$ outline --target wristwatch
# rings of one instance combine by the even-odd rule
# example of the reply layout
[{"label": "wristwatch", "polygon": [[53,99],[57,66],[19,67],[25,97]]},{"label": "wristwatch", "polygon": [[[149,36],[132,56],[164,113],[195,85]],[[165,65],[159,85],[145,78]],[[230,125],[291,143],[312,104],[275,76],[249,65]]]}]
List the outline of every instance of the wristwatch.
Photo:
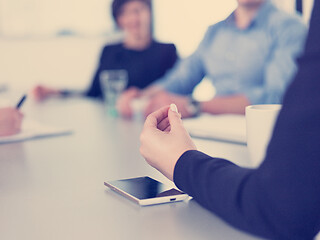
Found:
[{"label": "wristwatch", "polygon": [[201,102],[198,101],[191,97],[189,97],[188,103],[186,107],[187,112],[189,113],[191,117],[197,117],[201,112]]}]

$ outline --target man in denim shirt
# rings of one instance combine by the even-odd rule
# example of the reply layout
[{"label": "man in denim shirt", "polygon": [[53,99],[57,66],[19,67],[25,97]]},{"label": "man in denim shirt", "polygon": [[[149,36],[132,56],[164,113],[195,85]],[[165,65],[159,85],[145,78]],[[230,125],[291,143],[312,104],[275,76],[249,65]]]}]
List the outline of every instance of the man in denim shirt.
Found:
[{"label": "man in denim shirt", "polygon": [[[281,103],[283,94],[296,71],[295,60],[302,51],[307,29],[298,16],[290,15],[278,9],[268,0],[238,0],[238,7],[227,19],[212,26],[208,30],[198,48],[192,55],[181,61],[170,71],[154,85],[144,92],[145,95],[153,96],[146,110],[146,115],[163,106],[173,103],[177,105],[183,117],[189,117],[194,116],[201,112],[205,112],[213,114],[230,113],[244,114],[245,106],[252,104],[266,104]],[[210,79],[216,89],[216,95],[212,100],[199,103],[195,101],[190,97],[194,87],[205,77]],[[124,115],[129,115],[122,111]]]}]

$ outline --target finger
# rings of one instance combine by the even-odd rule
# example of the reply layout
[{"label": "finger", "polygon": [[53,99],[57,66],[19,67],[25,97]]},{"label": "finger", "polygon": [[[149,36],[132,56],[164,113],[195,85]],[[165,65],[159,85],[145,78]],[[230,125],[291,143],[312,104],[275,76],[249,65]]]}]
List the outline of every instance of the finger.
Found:
[{"label": "finger", "polygon": [[148,116],[146,120],[145,125],[146,126],[156,127],[157,129],[158,124],[164,119],[168,117],[168,112],[169,106],[164,106],[166,107],[163,107],[153,113],[152,113]]},{"label": "finger", "polygon": [[171,126],[170,125],[165,129],[162,131],[165,132],[167,133],[171,131]]},{"label": "finger", "polygon": [[183,126],[182,123],[181,116],[178,111],[177,106],[175,104],[171,104],[169,109],[168,112],[168,118],[170,123],[171,129],[171,130],[176,128],[177,127]]},{"label": "finger", "polygon": [[39,97],[43,97],[44,93],[44,91],[43,87],[41,87],[39,86],[36,91],[36,92]]},{"label": "finger", "polygon": [[21,128],[22,122],[22,120],[20,119],[18,119],[15,124],[15,126],[14,126],[17,132],[19,132]]},{"label": "finger", "polygon": [[14,109],[14,113],[17,118],[22,119],[24,116],[24,114],[18,109]]},{"label": "finger", "polygon": [[140,93],[140,90],[139,89],[135,87],[132,87],[128,89],[127,92],[128,97],[131,98],[137,97]]},{"label": "finger", "polygon": [[169,125],[170,127],[170,123],[168,118],[166,118],[162,120],[158,125],[158,129],[162,131],[163,131],[167,128],[168,128]]},{"label": "finger", "polygon": [[12,121],[13,119],[13,125],[14,129],[20,129],[22,121],[22,117],[20,112],[17,110],[15,110],[14,115]]},{"label": "finger", "polygon": [[41,87],[39,85],[35,87],[32,92],[36,95],[37,93],[38,95],[38,93],[41,89]]},{"label": "finger", "polygon": [[120,101],[122,100],[118,101],[116,107],[121,116],[128,118],[131,118],[132,116],[132,110],[130,104],[122,101]]},{"label": "finger", "polygon": [[39,86],[34,90],[33,94],[34,98],[38,101],[44,100],[43,99],[44,97],[43,88]]}]

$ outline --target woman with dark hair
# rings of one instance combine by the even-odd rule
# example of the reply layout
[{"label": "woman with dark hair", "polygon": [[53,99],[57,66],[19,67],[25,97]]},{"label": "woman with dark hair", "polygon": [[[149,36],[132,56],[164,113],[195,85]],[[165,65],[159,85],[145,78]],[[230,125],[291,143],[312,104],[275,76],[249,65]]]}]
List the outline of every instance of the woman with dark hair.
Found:
[{"label": "woman with dark hair", "polygon": [[[165,74],[165,72],[173,66],[177,59],[176,47],[172,44],[166,44],[155,41],[152,35],[152,5],[151,0],[114,0],[112,4],[112,14],[116,23],[118,28],[124,31],[124,38],[122,42],[114,45],[108,45],[103,48],[98,67],[92,83],[90,87],[84,94],[90,97],[95,97],[102,98],[102,93],[99,78],[100,73],[104,70],[125,69],[128,73],[128,82],[126,90],[120,98],[120,103],[123,102],[125,104],[131,101],[121,101],[121,100],[135,97],[138,93],[138,89],[142,89],[146,87],[151,83]],[[73,94],[69,91],[52,89],[41,86],[37,86],[33,92],[36,100],[42,100],[50,96],[63,96]],[[121,109],[125,109],[125,115],[130,115],[130,106],[122,106]]]}]

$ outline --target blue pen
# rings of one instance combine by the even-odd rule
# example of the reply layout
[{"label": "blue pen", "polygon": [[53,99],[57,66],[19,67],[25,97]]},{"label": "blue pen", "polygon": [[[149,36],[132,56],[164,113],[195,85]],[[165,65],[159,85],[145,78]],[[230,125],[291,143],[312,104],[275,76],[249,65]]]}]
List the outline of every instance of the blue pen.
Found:
[{"label": "blue pen", "polygon": [[19,109],[22,105],[27,97],[26,93],[25,95],[22,96],[22,97],[16,106],[16,109]]}]

